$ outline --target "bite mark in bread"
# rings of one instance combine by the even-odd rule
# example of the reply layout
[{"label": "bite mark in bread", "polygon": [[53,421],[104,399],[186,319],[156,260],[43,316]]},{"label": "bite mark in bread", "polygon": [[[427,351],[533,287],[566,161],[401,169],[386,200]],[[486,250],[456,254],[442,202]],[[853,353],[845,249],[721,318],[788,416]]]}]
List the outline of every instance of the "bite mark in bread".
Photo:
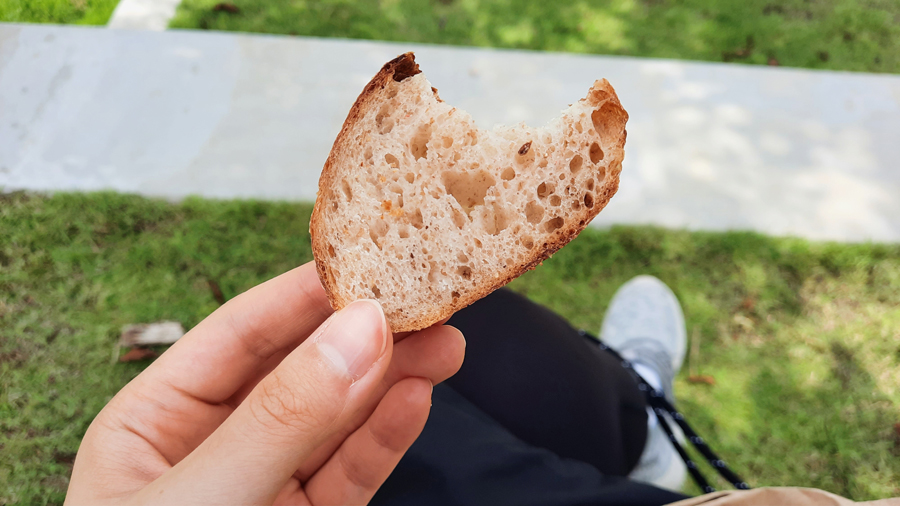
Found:
[{"label": "bite mark in bread", "polygon": [[596,81],[585,97],[541,129],[519,125],[479,131],[468,114],[443,102],[419,69],[412,53],[405,53],[384,65],[354,103],[325,164],[309,229],[318,273],[335,310],[361,298],[378,298],[395,333],[426,328],[483,297],[540,263],[579,234],[617,191],[623,156],[628,116],[607,80]]}]

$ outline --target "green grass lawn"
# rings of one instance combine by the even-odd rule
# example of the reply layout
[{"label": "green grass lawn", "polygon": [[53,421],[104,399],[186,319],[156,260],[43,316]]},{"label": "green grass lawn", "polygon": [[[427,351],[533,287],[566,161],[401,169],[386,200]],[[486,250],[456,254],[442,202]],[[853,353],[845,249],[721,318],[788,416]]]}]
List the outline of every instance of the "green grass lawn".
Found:
[{"label": "green grass lawn", "polygon": [[0,22],[52,23],[65,24],[105,25],[108,21],[119,0],[0,0]]},{"label": "green grass lawn", "polygon": [[[841,70],[900,73],[900,3],[896,0],[785,0],[582,0],[575,2],[556,2],[541,0],[183,0],[170,27],[189,28],[462,45],[732,62]],[[105,24],[119,0],[0,0],[0,21],[60,23]]]},{"label": "green grass lawn", "polygon": [[[846,245],[767,237],[752,233],[697,233],[645,227],[617,227],[606,231],[588,230],[544,265],[514,282],[513,288],[551,307],[583,328],[595,330],[616,287],[633,276],[649,272],[667,282],[683,302],[690,336],[700,345],[687,364],[698,374],[712,376],[716,384],[690,383],[686,369],[679,378],[676,391],[683,409],[718,450],[755,485],[803,485],[826,489],[858,500],[900,495],[900,437],[894,424],[900,422],[900,245]],[[62,503],[74,453],[91,419],[115,392],[147,365],[112,363],[111,355],[123,324],[175,319],[190,328],[218,306],[208,284],[216,282],[226,298],[311,259],[307,229],[311,205],[190,199],[178,204],[110,193],[45,196],[18,194],[0,196],[0,458],[0,504]]]},{"label": "green grass lawn", "polygon": [[[900,73],[900,3],[896,0],[784,0],[584,0],[566,3],[543,0],[385,0],[373,2],[338,0],[183,0],[171,27],[418,42],[700,60],[786,65],[795,67]],[[238,9],[223,9],[223,2]]]}]

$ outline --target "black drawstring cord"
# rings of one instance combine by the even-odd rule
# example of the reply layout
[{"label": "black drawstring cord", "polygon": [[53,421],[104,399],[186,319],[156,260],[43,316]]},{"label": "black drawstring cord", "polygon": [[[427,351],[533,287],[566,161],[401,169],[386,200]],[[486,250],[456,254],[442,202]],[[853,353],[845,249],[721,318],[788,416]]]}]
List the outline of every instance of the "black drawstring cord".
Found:
[{"label": "black drawstring cord", "polygon": [[716,490],[706,479],[700,471],[696,463],[692,460],[678,441],[671,428],[663,415],[665,411],[659,408],[653,408],[656,415],[661,426],[678,453],[684,462],[690,474],[701,490],[705,493],[715,492]]},{"label": "black drawstring cord", "polygon": [[[696,433],[685,420],[683,415],[678,411],[667,401],[662,393],[651,388],[648,396],[658,417],[663,423],[663,427],[690,470],[691,465],[697,466],[691,459],[685,459],[686,454],[672,434],[667,422],[660,416],[664,413],[668,413],[679,426],[690,442],[715,470],[738,490],[745,490],[750,489],[749,485],[733,471],[726,464],[708,445],[705,440]],[[712,489],[707,492],[716,490]]]},{"label": "black drawstring cord", "polygon": [[[751,488],[747,483],[734,472],[727,465],[687,423],[683,414],[678,411],[666,400],[663,392],[655,389],[635,371],[631,362],[625,359],[616,351],[601,341],[597,340],[601,349],[610,353],[619,360],[622,366],[632,372],[638,381],[640,390],[645,393],[648,403],[656,414],[660,424],[685,464],[693,479],[704,493],[713,492],[717,490],[710,485],[697,466],[677,440],[664,415],[668,414],[677,424],[691,443],[716,471],[735,488],[739,490],[747,490]],[[597,339],[584,331],[581,331],[582,334]]]}]

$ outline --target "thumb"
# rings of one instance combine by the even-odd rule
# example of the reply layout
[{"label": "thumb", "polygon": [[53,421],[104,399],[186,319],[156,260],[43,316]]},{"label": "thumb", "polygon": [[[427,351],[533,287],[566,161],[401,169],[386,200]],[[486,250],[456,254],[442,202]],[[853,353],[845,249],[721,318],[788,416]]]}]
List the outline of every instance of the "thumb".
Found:
[{"label": "thumb", "polygon": [[376,389],[390,361],[392,341],[384,314],[379,304],[371,299],[352,303],[328,319],[300,346],[287,356],[275,370],[262,380],[245,400],[219,428],[193,452],[162,478],[155,499],[161,499],[160,493],[180,503],[189,502],[247,504],[271,503],[286,482],[315,449],[345,425],[354,411],[360,408]]}]

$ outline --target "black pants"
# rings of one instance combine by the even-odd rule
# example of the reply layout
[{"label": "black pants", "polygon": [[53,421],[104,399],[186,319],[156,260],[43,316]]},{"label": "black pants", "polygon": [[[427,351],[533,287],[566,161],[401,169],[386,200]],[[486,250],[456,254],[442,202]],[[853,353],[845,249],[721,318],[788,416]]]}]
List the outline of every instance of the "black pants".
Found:
[{"label": "black pants", "polygon": [[630,372],[555,314],[510,291],[502,289],[456,314],[448,323],[462,330],[467,340],[466,361],[458,374],[435,389],[431,414],[423,432],[373,500],[373,504],[400,505],[458,505],[481,504],[588,505],[613,504],[658,505],[679,500],[685,497],[623,478],[635,467],[645,444],[647,432],[646,402]]}]

